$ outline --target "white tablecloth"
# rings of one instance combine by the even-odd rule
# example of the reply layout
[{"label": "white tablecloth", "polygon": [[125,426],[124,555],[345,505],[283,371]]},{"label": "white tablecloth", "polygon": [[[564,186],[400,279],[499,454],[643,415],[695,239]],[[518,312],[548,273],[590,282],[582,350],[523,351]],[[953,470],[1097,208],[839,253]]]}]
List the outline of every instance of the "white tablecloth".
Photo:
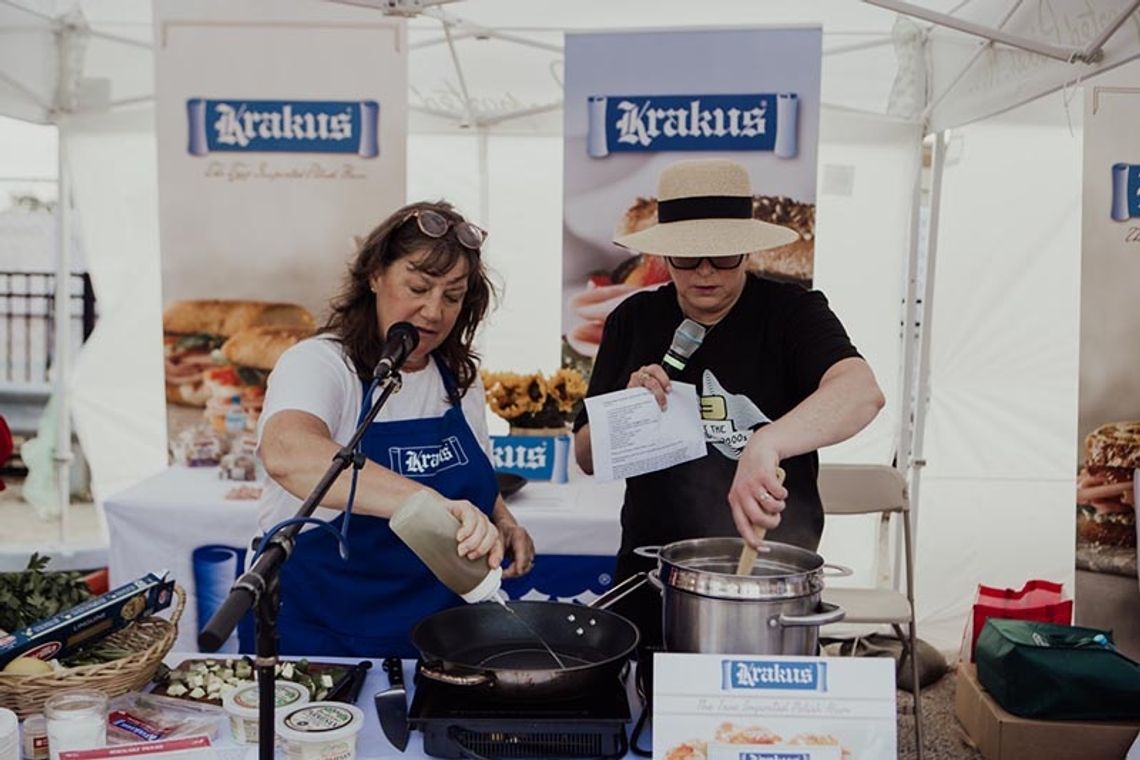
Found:
[{"label": "white tablecloth", "polygon": [[[423,734],[415,730],[410,731],[408,745],[402,753],[388,742],[381,729],[373,701],[373,695],[388,688],[389,683],[382,669],[380,660],[372,660],[373,666],[369,669],[356,704],[364,713],[364,725],[357,739],[357,757],[363,760],[378,758],[389,760],[397,758],[423,760],[428,757],[423,749]],[[242,746],[233,741],[228,724],[220,727],[214,743],[220,750],[219,757],[229,760],[257,760],[259,747],[250,744],[242,754]],[[631,721],[626,727],[627,736],[633,727],[633,722],[640,713],[641,708],[633,689],[633,670],[627,678],[627,696],[630,700]],[[403,662],[408,706],[412,703],[415,687],[414,679],[415,663],[411,659]],[[172,667],[188,659],[203,656],[195,652],[183,652],[171,651],[164,661]],[[322,661],[342,662],[354,664],[362,658],[344,658],[322,657]],[[641,740],[641,746],[648,745],[649,739],[648,735]],[[633,757],[632,753],[627,753],[626,758]]]},{"label": "white tablecloth", "polygon": [[[176,466],[107,499],[104,504],[109,536],[108,563],[112,588],[153,571],[168,569],[188,593],[187,605],[180,622],[176,650],[197,651],[196,636],[199,627],[193,556],[195,549],[208,546],[245,547],[257,531],[256,502],[227,500],[223,495],[237,484],[217,479],[217,468],[191,468]],[[509,506],[534,539],[539,556],[533,576],[540,577],[549,569],[562,569],[562,578],[553,589],[540,586],[521,595],[519,586],[507,587],[512,596],[588,600],[611,583],[612,564],[606,559],[616,556],[620,538],[619,516],[623,482],[599,483],[579,473],[565,484],[531,482],[508,500]],[[233,574],[211,593],[225,593]],[[583,574],[579,582],[566,574]]]}]

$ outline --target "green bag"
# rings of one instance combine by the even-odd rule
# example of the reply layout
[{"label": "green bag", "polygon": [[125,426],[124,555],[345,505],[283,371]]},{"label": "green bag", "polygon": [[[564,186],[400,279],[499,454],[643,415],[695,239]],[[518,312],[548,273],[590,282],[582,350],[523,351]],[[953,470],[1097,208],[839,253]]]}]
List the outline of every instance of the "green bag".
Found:
[{"label": "green bag", "polygon": [[1007,712],[1024,717],[1065,720],[1121,720],[1140,719],[1140,664],[1119,653],[1112,642],[1111,633],[1096,629],[1019,620],[991,618],[987,621],[977,642],[976,663],[978,681]]}]

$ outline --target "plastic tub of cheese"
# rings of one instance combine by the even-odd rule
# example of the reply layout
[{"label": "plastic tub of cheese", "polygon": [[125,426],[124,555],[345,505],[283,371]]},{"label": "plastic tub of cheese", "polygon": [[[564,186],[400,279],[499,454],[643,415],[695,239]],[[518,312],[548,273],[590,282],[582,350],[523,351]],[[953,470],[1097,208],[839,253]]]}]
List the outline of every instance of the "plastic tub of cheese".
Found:
[{"label": "plastic tub of cheese", "polygon": [[281,710],[276,718],[276,735],[283,745],[286,760],[353,760],[356,756],[357,735],[363,726],[364,713],[355,706],[337,702],[314,702],[304,705],[297,705]]},{"label": "plastic tub of cheese", "polygon": [[[250,683],[238,687],[225,694],[223,698],[223,706],[228,716],[232,735],[235,741],[241,743],[258,744],[259,692],[257,683]],[[309,703],[310,698],[308,689],[303,685],[286,681],[279,681],[274,684],[275,688],[275,707],[278,712]]]}]

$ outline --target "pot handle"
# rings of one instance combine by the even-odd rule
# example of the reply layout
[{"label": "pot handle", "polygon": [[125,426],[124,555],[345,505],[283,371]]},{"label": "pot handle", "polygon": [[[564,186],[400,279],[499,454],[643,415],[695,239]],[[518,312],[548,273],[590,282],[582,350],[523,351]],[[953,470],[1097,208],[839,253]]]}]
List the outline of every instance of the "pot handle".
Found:
[{"label": "pot handle", "polygon": [[830,573],[826,572],[820,573],[825,577],[847,577],[854,574],[854,570],[846,566],[826,562],[821,566],[825,571],[829,569],[835,571]]},{"label": "pot handle", "polygon": [[487,685],[488,686],[494,685],[495,679],[492,673],[484,672],[476,672],[465,675],[461,675],[445,672],[439,660],[430,662],[423,662],[419,667],[418,673],[431,680],[454,686],[470,687]]},{"label": "pot handle", "polygon": [[646,573],[647,581],[656,588],[660,592],[664,593],[664,585],[660,578],[660,570],[656,568]]},{"label": "pot handle", "polygon": [[799,626],[819,626],[838,622],[844,619],[846,611],[836,605],[821,601],[819,612],[806,615],[791,615],[781,614],[771,619],[770,625],[778,625],[786,627]]},{"label": "pot handle", "polygon": [[650,582],[645,572],[639,572],[619,583],[589,603],[588,607],[604,610],[619,602],[645,584]]},{"label": "pot handle", "polygon": [[637,547],[633,549],[633,553],[638,556],[649,559],[658,560],[660,559],[660,553],[663,547],[660,545],[649,545],[647,546]]}]

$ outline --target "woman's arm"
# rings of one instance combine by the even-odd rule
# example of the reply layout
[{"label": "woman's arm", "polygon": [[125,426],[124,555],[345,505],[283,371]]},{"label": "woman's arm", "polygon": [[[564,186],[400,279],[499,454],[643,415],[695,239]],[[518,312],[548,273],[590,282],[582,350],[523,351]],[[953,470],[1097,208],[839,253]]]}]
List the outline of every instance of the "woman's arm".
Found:
[{"label": "woman's arm", "polygon": [[[300,499],[306,498],[327,470],[340,446],[333,440],[326,424],[317,417],[306,412],[291,409],[277,412],[268,419],[262,432],[258,452],[268,474],[288,492]],[[354,508],[357,513],[387,518],[414,492],[428,489],[413,480],[400,476],[370,460],[366,460],[358,479]],[[495,558],[498,534],[496,529],[476,507],[465,501],[447,500],[449,510],[462,523],[457,534],[460,551],[472,558],[492,553],[491,560]],[[345,470],[338,477],[322,501],[320,506],[343,510],[347,502],[351,480],[351,470]],[[501,544],[496,556],[501,560]]]},{"label": "woman's arm", "polygon": [[851,357],[835,362],[822,376],[818,388],[785,415],[755,431],[742,452],[728,498],[737,530],[749,544],[755,546],[758,540],[753,525],[772,531],[779,523],[780,513],[785,507],[786,489],[776,477],[776,468],[782,460],[848,439],[869,424],[885,404],[885,399],[868,364],[862,358]]},{"label": "woman's arm", "polygon": [[512,559],[511,565],[504,573],[505,578],[518,577],[530,571],[533,565],[535,550],[532,538],[524,527],[519,524],[500,495],[496,501],[491,518],[502,537],[505,554]]},{"label": "woman's arm", "polygon": [[586,423],[577,430],[574,434],[574,448],[575,458],[579,466],[586,475],[593,475],[592,448],[590,438],[590,434],[589,423]]}]

